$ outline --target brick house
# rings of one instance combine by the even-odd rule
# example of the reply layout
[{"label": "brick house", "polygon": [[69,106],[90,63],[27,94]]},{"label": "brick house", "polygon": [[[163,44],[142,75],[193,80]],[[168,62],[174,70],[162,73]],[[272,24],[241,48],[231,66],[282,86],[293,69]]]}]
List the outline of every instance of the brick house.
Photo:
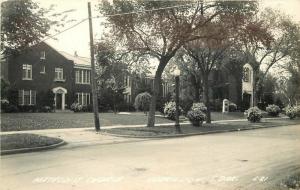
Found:
[{"label": "brick house", "polygon": [[[76,54],[72,55],[65,52],[61,52],[56,50],[47,44],[43,42],[32,47],[28,50],[17,55],[8,57],[6,61],[1,63],[1,76],[7,80],[10,84],[10,88],[17,91],[18,105],[28,105],[40,107],[40,102],[38,101],[41,95],[49,91],[54,92],[54,105],[55,109],[62,110],[69,109],[72,103],[77,102],[82,105],[90,105],[92,100],[91,89],[91,72],[90,59],[85,57],[81,57]],[[241,81],[237,81],[231,76],[230,72],[216,70],[210,74],[210,96],[213,101],[218,100],[222,101],[225,97],[234,103],[241,103],[238,97],[242,96],[242,82],[243,82],[243,91],[245,91],[244,86],[245,81]],[[142,82],[144,86],[149,86],[149,92],[153,90],[154,78],[150,76],[125,76],[124,81],[124,85],[125,89],[123,93],[124,99],[128,104],[133,104],[137,94],[141,92],[140,85]],[[165,98],[174,91],[174,81],[169,81],[163,80],[161,88],[161,97]]]},{"label": "brick house", "polygon": [[64,52],[59,52],[44,42],[30,48],[30,49],[17,55],[8,57],[6,64],[2,64],[2,70],[7,72],[5,76],[10,84],[10,88],[18,91],[18,105],[26,105],[39,106],[39,95],[44,94],[48,91],[52,91],[54,94],[54,106],[56,109],[63,110],[69,107],[72,103],[76,101],[83,105],[87,105],[91,103],[91,87],[90,83],[91,69],[89,59],[75,55],[71,55]]}]

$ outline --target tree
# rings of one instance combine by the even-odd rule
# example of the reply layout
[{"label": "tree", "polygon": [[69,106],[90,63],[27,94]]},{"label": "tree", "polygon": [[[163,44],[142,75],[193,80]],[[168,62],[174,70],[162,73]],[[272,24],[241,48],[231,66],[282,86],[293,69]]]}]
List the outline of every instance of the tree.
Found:
[{"label": "tree", "polygon": [[209,76],[212,70],[218,67],[219,68],[223,62],[224,53],[229,46],[227,44],[225,45],[223,40],[215,40],[211,39],[209,40],[201,41],[202,43],[202,48],[189,45],[185,46],[186,53],[193,59],[197,66],[201,74],[201,76],[203,83],[203,88],[204,98],[205,104],[207,108],[207,113],[206,122],[209,123],[211,122],[210,105],[209,88],[210,90]]},{"label": "tree", "polygon": [[[196,32],[199,28],[203,28],[217,16],[219,12],[212,9],[215,6],[211,4],[204,5],[201,2],[193,3],[186,1],[121,1],[117,0],[112,3],[105,1],[102,2],[99,7],[100,12],[104,14],[119,14],[117,15],[108,17],[108,21],[112,24],[111,31],[127,49],[138,52],[142,54],[148,54],[159,61],[155,74],[153,94],[150,107],[150,111],[148,117],[148,127],[153,127],[155,122],[155,117],[154,117],[157,99],[159,95],[159,88],[163,71],[166,66],[176,53],[186,42],[201,38],[207,37],[207,34],[204,36]],[[204,10],[208,10],[210,9],[213,11],[208,11],[206,15],[201,14]],[[127,14],[131,12],[138,12],[140,13]],[[146,10],[154,10],[152,11],[144,11]]]},{"label": "tree", "polygon": [[200,96],[202,92],[202,83],[201,74],[194,61],[191,57],[189,57],[183,49],[182,49],[177,52],[177,53],[168,66],[165,70],[165,74],[167,78],[173,78],[173,74],[172,73],[174,68],[177,67],[181,71],[180,78],[181,85],[180,86],[181,93],[180,95],[181,99],[185,102],[199,102],[200,100]]},{"label": "tree", "polygon": [[[128,78],[131,78],[130,82],[142,75],[146,75],[149,71],[150,67],[148,62],[146,61],[145,57],[137,55],[133,53],[126,51],[124,52],[119,50],[114,41],[110,41],[102,39],[96,43],[96,47],[97,69],[96,69],[98,85],[100,89],[100,93],[99,94],[102,101],[99,103],[103,105],[103,100],[107,104],[112,106],[115,113],[119,104],[124,103],[124,94],[127,86]],[[110,92],[110,97],[105,95]],[[110,39],[108,36],[106,39]]]},{"label": "tree", "polygon": [[8,97],[8,93],[10,86],[9,82],[8,82],[2,78],[1,79],[1,99],[7,98]]},{"label": "tree", "polygon": [[223,68],[227,71],[228,74],[233,76],[236,82],[235,87],[237,97],[237,101],[235,102],[239,108],[242,108],[242,91],[241,93],[242,87],[243,71],[243,67],[246,61],[244,55],[242,51],[236,47],[232,46],[226,53],[224,63],[222,67]]},{"label": "tree", "polygon": [[298,39],[294,41],[296,45],[294,47],[290,52],[290,61],[280,66],[280,68],[284,70],[280,72],[282,73],[285,72],[285,74],[280,76],[277,83],[276,88],[279,94],[280,95],[286,100],[287,104],[292,105],[290,106],[297,105],[299,100],[300,100],[300,29],[298,33]]},{"label": "tree", "polygon": [[117,111],[117,104],[123,102],[123,93],[126,87],[124,81],[125,78],[128,74],[127,65],[123,63],[118,59],[117,60],[115,48],[112,44],[102,41],[97,44],[96,52],[97,64],[96,74],[97,72],[97,82],[100,89],[99,97],[106,95],[105,94],[107,90],[110,94],[110,99],[103,100],[99,103],[105,101],[105,104],[107,104],[112,106],[115,114]]},{"label": "tree", "polygon": [[148,92],[144,92],[142,93],[141,93],[136,96],[134,105],[136,110],[138,111],[139,110],[143,111],[146,115],[148,110],[149,110],[149,106],[151,101],[151,96]]},{"label": "tree", "polygon": [[53,7],[46,9],[39,7],[38,3],[31,0],[8,0],[1,3],[1,49],[8,53],[9,50],[14,52],[37,43],[43,38],[49,35],[49,31],[52,26],[57,28],[63,26],[62,22],[71,22],[75,20],[66,20],[68,15],[64,14],[73,10],[65,11],[61,13],[50,14]]},{"label": "tree", "polygon": [[[259,86],[262,84],[264,79],[271,68],[276,64],[287,59],[290,51],[295,44],[294,42],[297,37],[297,24],[293,23],[288,17],[279,12],[269,9],[265,9],[261,14],[254,17],[249,18],[243,27],[238,31],[242,34],[240,40],[242,47],[243,45],[242,51],[243,50],[248,62],[252,65],[254,72],[254,79],[253,83],[254,87],[254,106],[257,102],[257,94]],[[262,74],[260,75],[260,71]]]}]

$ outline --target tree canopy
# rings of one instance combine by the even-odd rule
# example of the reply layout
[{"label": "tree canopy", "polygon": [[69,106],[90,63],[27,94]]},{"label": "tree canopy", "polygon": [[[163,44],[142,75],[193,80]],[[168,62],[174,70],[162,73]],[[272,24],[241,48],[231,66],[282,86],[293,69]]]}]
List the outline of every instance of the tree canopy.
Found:
[{"label": "tree canopy", "polygon": [[224,38],[223,34],[230,28],[238,24],[231,22],[243,20],[243,16],[255,11],[255,7],[251,6],[251,2],[244,2],[246,5],[239,3],[234,7],[230,7],[228,3],[214,2],[204,3],[200,1],[196,2],[192,1],[123,1],[117,0],[112,2],[108,1],[102,1],[99,6],[100,13],[104,15],[109,15],[107,21],[111,24],[110,33],[114,34],[118,42],[131,51],[136,51],[143,54],[148,54],[153,57],[157,58],[159,63],[155,75],[154,88],[148,121],[148,127],[154,126],[154,114],[156,105],[156,101],[159,94],[159,87],[161,83],[161,77],[165,67],[183,45],[189,42],[199,39],[210,39],[208,44],[218,43]]},{"label": "tree canopy", "polygon": [[[67,16],[68,15],[64,14],[73,10],[66,11],[59,13],[50,14],[53,10],[53,6],[47,9],[39,7],[39,4],[31,0],[8,0],[1,3],[1,49],[6,52],[10,50],[13,51],[17,51],[24,48],[37,43],[43,38],[49,35],[50,27],[59,27],[63,25],[61,23],[67,21]],[[69,23],[74,20],[68,20]]]}]

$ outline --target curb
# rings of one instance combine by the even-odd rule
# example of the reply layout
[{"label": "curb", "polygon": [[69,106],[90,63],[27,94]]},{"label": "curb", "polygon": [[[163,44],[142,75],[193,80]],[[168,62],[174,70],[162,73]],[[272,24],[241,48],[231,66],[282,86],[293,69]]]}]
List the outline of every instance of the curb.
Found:
[{"label": "curb", "polygon": [[[74,131],[78,131],[85,130],[94,129],[94,127],[79,127],[77,128],[61,128],[55,129],[57,128],[49,129],[33,129],[29,130],[11,131],[1,131],[0,129],[0,134],[5,134],[24,133],[34,133],[41,132],[46,134],[48,132],[55,132]],[[117,125],[107,126],[103,126],[102,129],[106,129],[124,127],[146,127],[146,124],[140,124],[138,125]],[[235,119],[231,120],[220,120],[212,121],[212,123],[234,122],[243,121],[247,121],[247,119]],[[266,120],[271,120],[288,119],[288,117],[278,117],[276,118],[262,118]],[[154,126],[161,126],[174,125],[174,122],[169,122],[171,123],[163,123],[157,124]],[[188,125],[191,123],[188,121],[184,121],[179,125]]]},{"label": "curb", "polygon": [[29,148],[14,149],[8,150],[1,150],[1,155],[6,155],[13,154],[24,153],[40,151],[45,150],[56,148],[63,145],[67,144],[63,139],[61,143],[60,141],[59,143],[46,146],[37,147]]},{"label": "curb", "polygon": [[280,125],[278,126],[268,126],[256,127],[252,127],[240,129],[234,129],[222,130],[210,131],[197,133],[181,134],[168,135],[154,136],[140,136],[122,135],[110,133],[104,132],[106,133],[100,133],[103,135],[113,136],[117,137],[130,138],[142,138],[159,139],[176,138],[181,137],[185,137],[201,135],[212,134],[221,133],[232,132],[236,132],[250,130],[260,129],[276,127],[281,127]]}]

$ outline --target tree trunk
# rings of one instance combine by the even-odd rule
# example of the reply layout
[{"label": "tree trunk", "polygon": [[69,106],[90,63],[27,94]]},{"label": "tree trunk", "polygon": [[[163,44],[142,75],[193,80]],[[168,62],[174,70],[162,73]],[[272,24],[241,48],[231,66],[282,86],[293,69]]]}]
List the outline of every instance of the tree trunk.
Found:
[{"label": "tree trunk", "polygon": [[205,104],[207,108],[206,119],[206,123],[211,123],[211,112],[210,108],[209,93],[208,75],[206,74],[203,75],[204,79],[203,77],[204,92],[204,96]]},{"label": "tree trunk", "polygon": [[259,75],[259,67],[253,67],[253,99],[252,97],[253,105],[251,106],[257,106],[257,97],[258,85],[257,85],[259,82],[258,73]]},{"label": "tree trunk", "polygon": [[193,97],[194,101],[195,102],[200,102],[200,87],[199,82],[197,82],[196,76],[192,74],[191,75],[191,82],[193,86],[195,91],[194,98]]},{"label": "tree trunk", "polygon": [[236,83],[235,90],[236,88],[237,101],[236,103],[239,109],[240,108],[241,110],[242,106],[242,93],[243,95],[242,88],[242,82],[243,78],[242,75],[236,75],[235,77]]},{"label": "tree trunk", "polygon": [[200,102],[200,88],[197,84],[195,87],[195,93],[194,102]]},{"label": "tree trunk", "polygon": [[154,82],[153,93],[151,100],[148,117],[148,122],[147,127],[154,127],[155,123],[155,117],[156,105],[157,99],[159,95],[160,88],[161,82],[161,77],[165,67],[167,65],[168,61],[165,61],[163,58],[160,62],[155,74]]}]

